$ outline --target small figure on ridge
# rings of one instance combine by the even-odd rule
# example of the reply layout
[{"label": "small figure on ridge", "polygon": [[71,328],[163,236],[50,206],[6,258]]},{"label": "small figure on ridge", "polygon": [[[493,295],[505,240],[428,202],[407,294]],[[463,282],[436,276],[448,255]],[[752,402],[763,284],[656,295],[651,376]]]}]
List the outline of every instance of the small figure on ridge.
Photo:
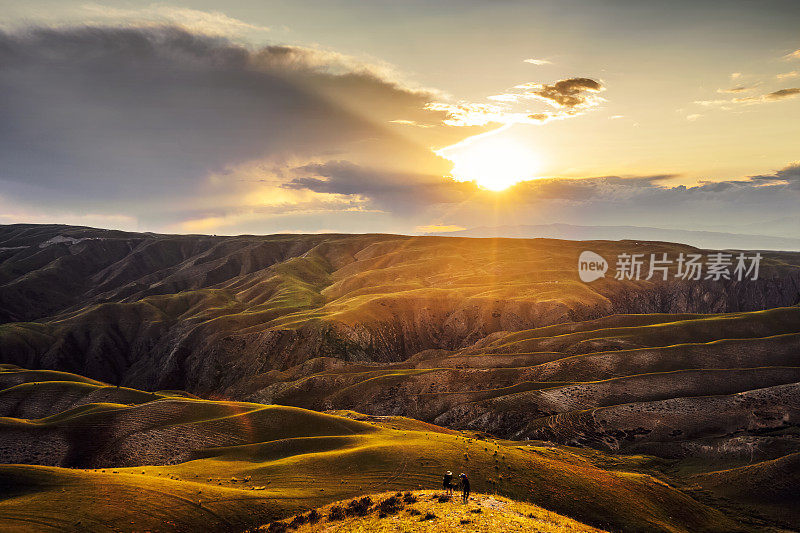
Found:
[{"label": "small figure on ridge", "polygon": [[443,485],[442,483],[443,489],[447,492],[448,496],[453,494],[453,482],[452,484],[453,477],[453,473],[448,470],[445,474],[443,478]]},{"label": "small figure on ridge", "polygon": [[468,478],[465,473],[461,473],[460,475],[462,494],[462,503],[468,503],[470,492],[470,483]]}]

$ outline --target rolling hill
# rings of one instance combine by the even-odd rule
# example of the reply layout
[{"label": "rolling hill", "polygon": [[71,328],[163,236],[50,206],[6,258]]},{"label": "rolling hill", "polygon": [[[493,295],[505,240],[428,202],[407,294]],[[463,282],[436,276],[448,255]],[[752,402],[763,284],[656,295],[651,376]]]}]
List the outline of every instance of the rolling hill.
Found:
[{"label": "rolling hill", "polygon": [[104,381],[144,389],[181,389],[200,394],[225,394],[243,379],[304,365],[317,369],[321,356],[336,362],[396,363],[429,349],[462,350],[492,334],[590,320],[621,313],[711,313],[752,311],[794,305],[800,301],[800,253],[764,253],[758,281],[668,279],[664,281],[602,279],[586,285],[577,278],[577,255],[589,248],[609,259],[622,252],[647,254],[698,252],[689,246],[655,242],[482,239],[380,235],[287,235],[222,237],[139,234],[61,226],[0,225],[0,360],[26,367],[69,371]]},{"label": "rolling hill", "polygon": [[[548,239],[481,239],[387,235],[285,235],[228,237],[131,233],[64,226],[0,225],[0,526],[108,530],[244,530],[363,495],[436,488],[443,469],[471,471],[475,491],[532,503],[595,528],[631,531],[720,531],[800,528],[800,517],[780,510],[798,503],[796,455],[800,450],[800,253],[764,252],[758,280],[682,280],[671,269],[668,279],[615,280],[613,259],[619,254],[711,253],[680,244],[638,241],[567,241]],[[578,255],[588,248],[611,261],[607,277],[585,284],[577,276]],[[756,498],[775,479],[783,480],[775,498]],[[113,508],[120,498],[130,501],[136,517]]]},{"label": "rolling hill", "polygon": [[[0,530],[76,528],[97,531],[137,531],[145,529],[184,531],[246,529],[347,498],[384,491],[431,489],[437,486],[445,469],[470,472],[475,493],[499,493],[599,527],[637,531],[732,531],[739,525],[715,509],[693,499],[633,461],[620,460],[595,452],[493,439],[470,432],[458,432],[406,418],[365,416],[354,413],[325,414],[292,407],[204,400],[164,392],[146,393],[65,376],[5,366],[0,373],[6,387],[0,394],[0,463],[0,482]],[[68,390],[71,400],[53,408]]]}]

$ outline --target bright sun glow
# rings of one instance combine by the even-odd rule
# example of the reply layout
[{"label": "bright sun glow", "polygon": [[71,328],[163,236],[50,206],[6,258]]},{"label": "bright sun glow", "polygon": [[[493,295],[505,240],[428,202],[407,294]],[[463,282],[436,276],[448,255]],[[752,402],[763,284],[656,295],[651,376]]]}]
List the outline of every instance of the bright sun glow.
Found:
[{"label": "bright sun glow", "polygon": [[483,188],[498,191],[503,190],[519,182],[536,178],[540,167],[540,160],[532,150],[517,141],[498,135],[479,135],[463,142],[437,151],[437,154],[454,162],[452,174],[457,181],[474,181]]}]

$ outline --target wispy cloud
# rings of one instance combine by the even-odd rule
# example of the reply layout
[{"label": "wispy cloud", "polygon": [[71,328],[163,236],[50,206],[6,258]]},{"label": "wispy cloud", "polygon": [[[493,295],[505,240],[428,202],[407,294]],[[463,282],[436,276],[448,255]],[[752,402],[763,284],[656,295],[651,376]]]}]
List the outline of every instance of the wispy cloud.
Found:
[{"label": "wispy cloud", "polygon": [[776,78],[779,80],[795,78],[800,77],[800,71],[791,71],[789,72],[776,74]]},{"label": "wispy cloud", "polygon": [[746,103],[744,104],[752,103],[773,102],[797,97],[800,93],[800,88],[787,88],[774,91],[763,95],[750,97],[737,98],[732,101],[736,103]]},{"label": "wispy cloud", "polygon": [[[492,123],[503,124],[541,124],[555,120],[559,120],[580,115],[588,110],[601,104],[605,100],[598,95],[606,89],[600,82],[589,78],[569,78],[550,84],[543,84],[534,82],[517,85],[507,92],[487,97],[493,104],[478,104],[462,102],[455,104],[439,103],[429,104],[429,108],[446,112],[448,116],[447,122],[454,125],[480,125]],[[557,110],[534,110],[529,105],[534,101],[542,102]]]},{"label": "wispy cloud", "polygon": [[753,89],[755,86],[738,86],[733,88],[721,89],[717,89],[717,93],[728,94],[732,94],[745,92]]},{"label": "wispy cloud", "polygon": [[[694,185],[677,185],[669,182],[676,175],[664,174],[624,177],[610,176],[575,178],[548,177],[517,183],[506,192],[502,213],[497,210],[497,200],[490,192],[476,190],[461,203],[450,207],[443,220],[441,206],[431,206],[427,213],[430,218],[417,224],[469,226],[566,222],[591,219],[593,224],[604,225],[634,224],[640,226],[690,227],[697,230],[697,224],[734,227],[755,222],[762,224],[774,217],[776,210],[789,220],[800,216],[800,165],[793,164],[776,171],[720,181],[701,181]],[[782,227],[782,233],[797,232],[794,228]]]},{"label": "wispy cloud", "polygon": [[154,4],[138,9],[119,8],[98,4],[89,3],[81,6],[85,16],[84,20],[91,24],[97,24],[120,23],[140,26],[152,24],[157,25],[178,25],[190,31],[213,35],[235,36],[250,32],[270,32],[270,27],[255,25],[229,16],[219,11],[206,11],[162,4]]},{"label": "wispy cloud", "polygon": [[438,111],[444,113],[446,117],[444,122],[449,125],[458,126],[482,126],[490,124],[504,124],[512,122],[524,121],[527,114],[523,113],[510,113],[507,108],[499,105],[464,102],[453,103],[433,102],[427,104],[427,108],[433,111]]},{"label": "wispy cloud", "polygon": [[800,88],[785,88],[760,95],[727,99],[707,100],[703,100],[695,101],[696,104],[708,107],[712,107],[717,106],[723,109],[729,109],[733,106],[738,105],[750,105],[781,101],[797,97],[800,93]]},{"label": "wispy cloud", "polygon": [[527,63],[539,66],[552,64],[552,62],[548,60],[544,59],[540,59],[530,58],[529,59],[525,59],[524,62]]},{"label": "wispy cloud", "polygon": [[508,93],[502,93],[504,94],[491,95],[486,98],[493,101],[501,102],[505,102],[510,103],[518,101],[520,96],[518,94]]},{"label": "wispy cloud", "polygon": [[421,128],[431,128],[435,126],[431,124],[422,124],[412,120],[400,119],[389,120],[389,123],[401,125],[410,126]]},{"label": "wispy cloud", "polygon": [[[508,220],[517,220],[521,216],[531,217],[530,204],[535,204],[536,216],[542,221],[566,221],[590,218],[596,224],[613,225],[636,215],[637,225],[676,225],[703,220],[707,223],[721,225],[763,221],[778,210],[786,216],[797,216],[800,203],[800,164],[795,163],[773,172],[721,181],[702,181],[693,186],[673,185],[668,182],[670,175],[631,177],[544,178],[519,183],[510,190],[509,197],[518,202],[517,212],[509,209]],[[475,226],[480,224],[473,213],[472,218],[449,216],[448,223]],[[492,223],[498,225],[496,218]]]},{"label": "wispy cloud", "polygon": [[439,233],[460,231],[467,229],[463,226],[444,224],[432,224],[428,225],[421,225],[416,227],[415,230],[422,233]]},{"label": "wispy cloud", "polygon": [[60,224],[121,229],[131,231],[136,231],[140,229],[135,217],[102,213],[82,213],[64,209],[51,208],[43,209],[22,208],[12,202],[6,203],[0,197],[0,224],[16,224],[21,223],[44,224]]},{"label": "wispy cloud", "polygon": [[800,59],[800,49],[798,49],[794,51],[787,54],[783,56],[783,59],[789,60],[796,59]]},{"label": "wispy cloud", "polygon": [[763,96],[764,99],[769,100],[779,100],[796,97],[796,96],[800,95],[800,88],[788,88],[786,89],[781,89],[767,94]]}]

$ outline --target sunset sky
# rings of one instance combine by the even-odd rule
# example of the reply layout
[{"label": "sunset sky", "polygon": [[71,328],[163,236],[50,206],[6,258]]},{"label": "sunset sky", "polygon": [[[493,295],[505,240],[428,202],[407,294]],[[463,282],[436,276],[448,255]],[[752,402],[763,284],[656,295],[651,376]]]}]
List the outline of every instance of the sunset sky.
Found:
[{"label": "sunset sky", "polygon": [[800,1],[439,1],[352,1],[102,2],[0,0],[0,223],[53,222],[146,231],[221,234],[331,231],[414,233],[481,226],[525,224],[627,225],[800,236]]}]

